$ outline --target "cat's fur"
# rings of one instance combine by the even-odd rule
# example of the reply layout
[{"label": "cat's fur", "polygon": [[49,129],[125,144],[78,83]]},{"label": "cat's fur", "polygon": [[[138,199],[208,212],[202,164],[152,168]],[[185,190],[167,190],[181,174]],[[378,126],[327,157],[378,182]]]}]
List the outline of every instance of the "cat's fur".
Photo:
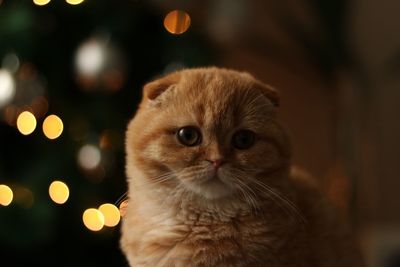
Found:
[{"label": "cat's fur", "polygon": [[[276,114],[279,101],[277,93],[274,89],[256,80],[250,74],[216,68],[201,68],[176,72],[146,85],[143,92],[143,98],[139,108],[127,131],[126,147],[127,153],[127,172],[129,188],[129,203],[123,220],[121,246],[131,266],[253,266],[284,267],[294,266],[315,267],[363,267],[361,257],[345,224],[340,221],[312,180],[291,170],[291,149],[287,136],[277,120]],[[177,129],[184,126],[197,126],[201,131],[202,139],[200,144],[189,147],[179,143],[176,136]],[[256,133],[256,143],[248,149],[240,150],[232,147],[232,136],[237,129],[250,129]],[[215,174],[212,159],[220,159],[224,162]]]}]

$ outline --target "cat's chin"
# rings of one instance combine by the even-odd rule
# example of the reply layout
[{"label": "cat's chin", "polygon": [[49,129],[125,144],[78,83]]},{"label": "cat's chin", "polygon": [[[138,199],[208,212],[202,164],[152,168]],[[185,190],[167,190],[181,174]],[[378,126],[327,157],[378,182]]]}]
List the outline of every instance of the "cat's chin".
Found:
[{"label": "cat's chin", "polygon": [[198,184],[190,183],[186,184],[186,186],[189,190],[202,197],[206,199],[213,200],[221,199],[227,197],[233,193],[234,191],[232,188],[217,178]]}]

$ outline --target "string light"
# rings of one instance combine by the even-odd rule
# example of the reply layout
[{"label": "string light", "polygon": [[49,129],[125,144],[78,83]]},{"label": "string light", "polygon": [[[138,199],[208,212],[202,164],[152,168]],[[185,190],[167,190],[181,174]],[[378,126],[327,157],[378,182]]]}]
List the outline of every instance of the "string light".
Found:
[{"label": "string light", "polygon": [[83,2],[85,1],[83,0],[66,0],[67,3],[71,5],[77,5],[82,3]]},{"label": "string light", "polygon": [[8,103],[14,98],[15,92],[15,83],[13,78],[11,74],[8,70],[0,69],[0,108],[4,106]]},{"label": "string light", "polygon": [[99,210],[92,208],[88,208],[90,209],[85,210],[82,217],[84,225],[90,230],[93,231],[97,231],[101,230],[104,226],[105,220],[103,215]]},{"label": "string light", "polygon": [[47,138],[51,139],[55,139],[59,137],[62,134],[63,130],[63,123],[61,119],[58,116],[54,115],[50,115],[44,120],[42,130],[43,128],[43,132]]},{"label": "string light", "polygon": [[12,202],[13,198],[13,193],[10,187],[6,186],[8,185],[0,185],[0,205],[7,206]]},{"label": "string light", "polygon": [[42,6],[46,5],[52,0],[33,0],[33,2],[35,5]]},{"label": "string light", "polygon": [[36,126],[36,120],[35,116],[31,113],[27,111],[24,111],[18,116],[17,121],[17,127],[21,134],[25,135],[29,135],[30,134],[35,130]]},{"label": "string light", "polygon": [[63,182],[59,181],[54,181],[50,184],[49,189],[49,193],[50,197],[55,203],[59,204],[63,204],[68,200],[69,196],[69,189],[67,185]]},{"label": "string light", "polygon": [[119,209],[114,205],[109,203],[105,203],[100,206],[98,210],[103,214],[104,218],[104,225],[109,227],[113,227],[115,226],[119,223],[121,215],[120,217],[120,214]]},{"label": "string light", "polygon": [[173,34],[181,34],[187,31],[190,25],[191,21],[190,16],[185,11],[179,10],[175,10],[170,12],[166,15],[166,16],[164,20],[164,26],[168,32],[172,33]]}]

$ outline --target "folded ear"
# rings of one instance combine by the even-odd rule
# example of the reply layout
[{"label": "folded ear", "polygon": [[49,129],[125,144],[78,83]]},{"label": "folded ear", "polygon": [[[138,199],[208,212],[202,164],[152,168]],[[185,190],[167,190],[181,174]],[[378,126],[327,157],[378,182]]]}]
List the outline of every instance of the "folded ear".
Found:
[{"label": "folded ear", "polygon": [[146,84],[143,89],[143,95],[142,102],[144,102],[150,100],[155,100],[166,91],[174,85],[178,83],[180,79],[180,74],[178,73],[173,73],[171,74],[159,79]]},{"label": "folded ear", "polygon": [[271,86],[263,83],[257,79],[247,72],[242,72],[241,74],[248,79],[252,79],[250,80],[254,83],[253,86],[256,90],[258,90],[267,98],[268,98],[275,107],[279,107],[279,102],[280,102],[279,98],[279,94],[277,90]]},{"label": "folded ear", "polygon": [[259,81],[256,81],[255,86],[262,94],[270,100],[275,107],[279,107],[280,102],[279,95],[278,91],[271,86],[263,83]]}]

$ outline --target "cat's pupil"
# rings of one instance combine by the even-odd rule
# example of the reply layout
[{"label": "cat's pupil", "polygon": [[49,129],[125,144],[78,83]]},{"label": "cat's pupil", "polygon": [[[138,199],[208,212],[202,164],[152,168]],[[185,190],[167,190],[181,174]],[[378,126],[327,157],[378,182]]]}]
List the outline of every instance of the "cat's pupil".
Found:
[{"label": "cat's pupil", "polygon": [[180,143],[186,146],[194,146],[199,144],[201,140],[201,136],[200,132],[197,128],[190,126],[186,126],[188,127],[184,127],[178,130],[177,134],[178,140]]},{"label": "cat's pupil", "polygon": [[232,140],[232,144],[235,148],[240,149],[247,149],[251,147],[254,144],[255,140],[255,133],[249,130],[238,130],[234,135]]}]

